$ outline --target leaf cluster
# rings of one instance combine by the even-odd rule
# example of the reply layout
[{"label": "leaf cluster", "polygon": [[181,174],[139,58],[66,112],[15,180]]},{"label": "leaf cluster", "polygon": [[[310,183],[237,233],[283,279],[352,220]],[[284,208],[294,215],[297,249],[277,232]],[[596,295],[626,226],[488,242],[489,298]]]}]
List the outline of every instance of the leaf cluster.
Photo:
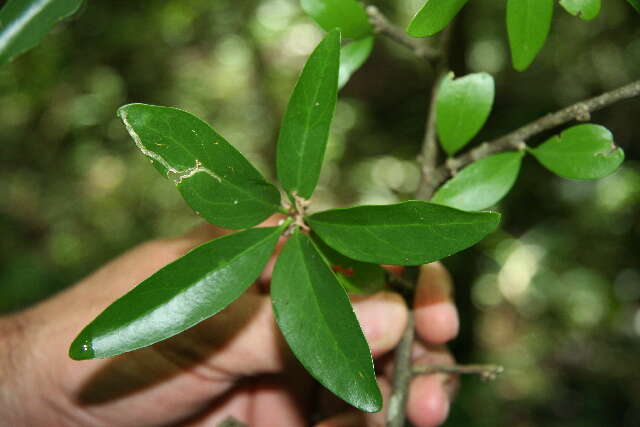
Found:
[{"label": "leaf cluster", "polygon": [[[370,292],[384,287],[384,272],[379,264],[416,265],[437,260],[462,250],[478,242],[498,226],[499,214],[489,212],[467,212],[427,202],[413,201],[384,206],[364,206],[326,211],[308,215],[306,208],[318,182],[337,97],[342,46],[340,32],[334,29],[329,32],[310,56],[293,91],[282,124],[277,147],[277,172],[283,195],[257,171],[242,154],[207,124],[187,112],[174,108],[137,104],[122,106],[118,113],[137,147],[161,174],[173,182],[191,208],[204,219],[216,225],[241,230],[198,247],[154,274],[110,306],[83,330],[71,345],[70,356],[75,359],[108,357],[137,349],[170,337],[223,310],[255,282],[282,237],[286,241],[276,264],[271,283],[271,294],[276,321],[293,352],[310,373],[329,390],[363,411],[379,411],[382,404],[369,349],[345,291]],[[276,212],[284,216],[278,227],[260,228],[255,226]]]}]

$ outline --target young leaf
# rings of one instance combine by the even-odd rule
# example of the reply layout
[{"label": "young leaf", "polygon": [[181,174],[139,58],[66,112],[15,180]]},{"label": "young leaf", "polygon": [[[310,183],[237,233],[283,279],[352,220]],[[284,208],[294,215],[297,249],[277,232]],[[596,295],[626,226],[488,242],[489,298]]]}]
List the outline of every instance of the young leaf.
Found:
[{"label": "young leaf", "polygon": [[386,284],[386,274],[384,269],[378,264],[366,263],[349,258],[339,253],[324,243],[321,239],[314,235],[313,240],[317,247],[327,260],[331,266],[337,278],[348,293],[355,294],[369,294],[377,292],[383,289]]},{"label": "young leaf", "polygon": [[591,20],[595,18],[599,15],[601,8],[601,0],[560,0],[560,4],[566,11],[572,15],[577,16],[586,21]]},{"label": "young leaf", "polygon": [[528,68],[544,45],[548,36],[552,20],[554,4],[554,0],[508,0],[507,7],[507,26],[510,46],[511,48],[513,65],[516,70],[522,71]]},{"label": "young leaf", "polygon": [[70,346],[70,357],[77,360],[109,357],[150,345],[175,335],[219,312],[241,295],[258,277],[274,250],[283,228],[256,228],[229,235],[199,246],[181,258],[161,269],[111,305],[83,330]]},{"label": "young leaf", "polygon": [[254,226],[262,221],[279,209],[280,194],[274,186],[266,181],[260,173],[231,145],[204,122],[192,115],[179,109],[141,104],[130,104],[119,108],[118,114],[140,151],[150,159],[152,163],[161,173],[174,182],[184,198],[194,211],[210,222],[227,228],[238,229]]},{"label": "young leaf", "polygon": [[363,39],[354,41],[341,48],[340,57],[338,88],[341,89],[346,85],[350,78],[364,63],[369,57],[372,51],[374,43],[374,37],[368,37]]},{"label": "young leaf", "polygon": [[495,92],[495,85],[493,77],[486,73],[471,74],[457,79],[451,73],[443,79],[439,87],[436,104],[437,130],[441,144],[448,154],[452,155],[467,144],[480,130],[484,125],[492,109]]},{"label": "young leaf", "polygon": [[474,245],[497,228],[501,217],[498,213],[476,212],[467,212],[431,203],[419,201],[409,201],[393,205],[377,206],[363,206],[325,211],[313,215],[308,218],[309,225],[327,244],[337,251],[351,258],[365,262],[380,264],[405,265],[417,265],[439,260]]},{"label": "young leaf", "polygon": [[382,398],[376,380],[370,351],[345,291],[338,282],[323,258],[307,235],[297,231],[289,239],[278,258],[272,277],[271,294],[276,321],[294,354],[307,370],[326,388],[355,407],[367,412],[378,412],[382,406]]},{"label": "young leaf", "polygon": [[475,162],[465,168],[438,190],[431,201],[440,204],[463,210],[474,211],[485,209],[494,205],[506,195],[514,184],[518,176],[523,156],[523,152],[510,152],[490,156]]},{"label": "young leaf", "polygon": [[640,0],[627,0],[632,7],[639,13],[640,13]]},{"label": "young leaf", "polygon": [[358,0],[301,0],[301,4],[304,11],[310,16],[323,28],[328,31],[338,28],[341,30],[343,37],[357,39],[365,37],[373,34],[373,30],[363,6]]},{"label": "young leaf", "polygon": [[624,151],[615,145],[613,136],[609,130],[602,126],[591,124],[583,124],[572,127],[553,137],[538,147],[530,150],[530,151],[546,168],[560,176],[571,179],[582,180],[600,179],[614,172],[624,160]]},{"label": "young leaf", "polygon": [[0,11],[0,64],[7,62],[11,58],[35,47],[57,22],[75,13],[82,4],[83,0],[9,0]]},{"label": "young leaf", "polygon": [[408,26],[407,32],[414,37],[422,37],[431,36],[439,32],[446,27],[469,0],[427,0],[423,7],[416,14]]},{"label": "young leaf", "polygon": [[284,189],[306,199],[312,195],[318,180],[337,99],[337,90],[340,56],[340,33],[336,29],[327,35],[310,56],[302,72],[294,90],[284,117],[277,145],[277,167],[278,177]]}]

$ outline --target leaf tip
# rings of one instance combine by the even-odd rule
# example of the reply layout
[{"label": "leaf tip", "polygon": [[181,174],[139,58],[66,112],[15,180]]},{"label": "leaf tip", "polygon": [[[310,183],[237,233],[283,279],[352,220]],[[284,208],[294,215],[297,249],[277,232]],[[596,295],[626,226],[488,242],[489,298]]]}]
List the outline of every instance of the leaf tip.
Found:
[{"label": "leaf tip", "polygon": [[83,332],[74,340],[70,347],[69,352],[69,357],[74,360],[87,360],[95,358],[95,354],[92,343],[91,339]]}]

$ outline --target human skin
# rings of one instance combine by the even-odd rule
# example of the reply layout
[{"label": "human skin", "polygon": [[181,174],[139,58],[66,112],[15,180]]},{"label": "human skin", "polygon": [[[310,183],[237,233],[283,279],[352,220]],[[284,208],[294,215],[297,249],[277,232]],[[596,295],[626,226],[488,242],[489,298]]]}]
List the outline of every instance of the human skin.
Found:
[{"label": "human skin", "polygon": [[[319,427],[376,426],[384,424],[384,413],[364,414],[352,409],[320,388],[304,371],[289,351],[275,323],[267,290],[273,263],[272,259],[255,286],[222,312],[173,338],[146,348],[109,359],[74,361],[68,357],[68,346],[83,327],[115,300],[150,275],[196,246],[228,232],[211,226],[203,226],[182,237],[148,242],[128,252],[104,266],[78,284],[32,308],[13,316],[0,318],[0,426],[158,426],[162,425],[215,426],[230,416],[251,426],[307,426],[311,414],[323,414],[323,420],[314,424]],[[422,266],[414,304],[417,338],[413,362],[446,364],[454,362],[443,345],[458,333],[458,316],[451,299],[451,282],[447,271],[438,263]],[[387,401],[393,368],[391,353],[398,344],[407,321],[408,310],[401,296],[388,290],[370,296],[353,298],[354,308],[376,361],[379,383]],[[456,381],[453,377],[437,374],[417,377],[411,382],[407,413],[411,422],[418,427],[439,426],[446,418]]]}]

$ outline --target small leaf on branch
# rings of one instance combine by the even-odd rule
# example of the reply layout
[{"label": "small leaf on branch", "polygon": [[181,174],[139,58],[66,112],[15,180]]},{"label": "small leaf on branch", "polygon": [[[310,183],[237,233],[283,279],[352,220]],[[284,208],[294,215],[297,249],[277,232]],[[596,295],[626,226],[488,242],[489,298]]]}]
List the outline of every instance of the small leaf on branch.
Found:
[{"label": "small leaf on branch", "polygon": [[118,114],[139,149],[162,174],[173,181],[191,208],[209,222],[228,228],[239,229],[253,226],[261,222],[279,209],[280,194],[240,153],[206,123],[194,116],[180,109],[140,104],[130,104],[119,108]]},{"label": "small leaf on branch", "polygon": [[514,184],[518,176],[523,156],[523,152],[510,152],[490,156],[475,162],[465,168],[440,188],[432,198],[432,202],[468,211],[475,211],[485,209],[494,205],[506,195]]},{"label": "small leaf on branch", "polygon": [[483,127],[492,109],[495,93],[495,85],[493,77],[486,73],[471,74],[457,79],[451,73],[443,79],[438,90],[436,108],[437,122],[437,131],[442,146],[449,155],[453,155],[470,141]]},{"label": "small leaf on branch", "polygon": [[529,67],[546,42],[551,27],[554,5],[554,0],[508,0],[507,7],[507,26],[513,65],[516,70],[522,71]]},{"label": "small leaf on branch", "polygon": [[632,7],[640,14],[640,0],[627,0]]},{"label": "small leaf on branch", "polygon": [[293,92],[284,117],[277,145],[277,169],[278,177],[285,190],[305,199],[309,199],[317,184],[322,164],[337,99],[337,91],[340,57],[340,31],[334,30],[327,35],[310,56],[301,74]]},{"label": "small leaf on branch", "polygon": [[363,39],[351,42],[341,48],[338,87],[340,89],[344,87],[351,77],[366,61],[369,57],[372,51],[374,43],[374,37],[368,37]]},{"label": "small leaf on branch", "polygon": [[296,231],[286,244],[278,258],[273,274],[271,292],[276,321],[292,351],[305,368],[326,388],[358,409],[368,412],[378,412],[382,406],[382,397],[377,385],[370,351],[346,293],[307,234]]},{"label": "small leaf on branch", "polygon": [[337,28],[341,30],[343,37],[357,39],[369,36],[373,34],[373,30],[363,6],[358,0],[301,0],[301,4],[304,11],[318,23],[321,27],[327,31],[333,30]]},{"label": "small leaf on branch", "polygon": [[318,237],[314,236],[313,240],[320,251],[325,257],[331,266],[336,276],[347,292],[351,294],[369,294],[377,292],[383,289],[386,284],[386,272],[380,265],[358,261],[345,256],[339,253],[327,245]]},{"label": "small leaf on branch", "polygon": [[175,335],[216,314],[240,296],[259,276],[274,250],[283,228],[255,228],[225,236],[195,248],[184,256],[161,269],[112,304],[82,331],[71,345],[69,356],[77,360],[109,357],[150,345]]},{"label": "small leaf on branch", "polygon": [[582,124],[570,128],[551,138],[537,148],[530,149],[530,151],[546,168],[560,176],[571,179],[586,180],[598,179],[611,174],[620,166],[624,159],[624,153],[622,149],[616,146],[611,132],[603,126],[591,124]]},{"label": "small leaf on branch", "polygon": [[586,21],[592,20],[598,16],[600,12],[601,8],[601,0],[560,0],[560,4],[566,11],[572,15],[577,16]]},{"label": "small leaf on branch", "polygon": [[414,37],[422,37],[431,36],[439,32],[447,26],[469,0],[427,0],[423,7],[416,14],[408,26],[407,32]]},{"label": "small leaf on branch", "polygon": [[373,206],[363,206],[325,211],[313,215],[308,218],[308,223],[324,242],[337,251],[349,257],[360,261],[379,264],[404,265],[417,265],[437,261],[474,245],[496,229],[500,220],[500,214],[485,212],[467,212],[436,204],[419,201],[409,201],[393,205]]},{"label": "small leaf on branch", "polygon": [[73,14],[79,9],[83,2],[82,0],[9,0],[0,11],[0,64],[4,63],[13,57],[35,47],[57,22]]}]

